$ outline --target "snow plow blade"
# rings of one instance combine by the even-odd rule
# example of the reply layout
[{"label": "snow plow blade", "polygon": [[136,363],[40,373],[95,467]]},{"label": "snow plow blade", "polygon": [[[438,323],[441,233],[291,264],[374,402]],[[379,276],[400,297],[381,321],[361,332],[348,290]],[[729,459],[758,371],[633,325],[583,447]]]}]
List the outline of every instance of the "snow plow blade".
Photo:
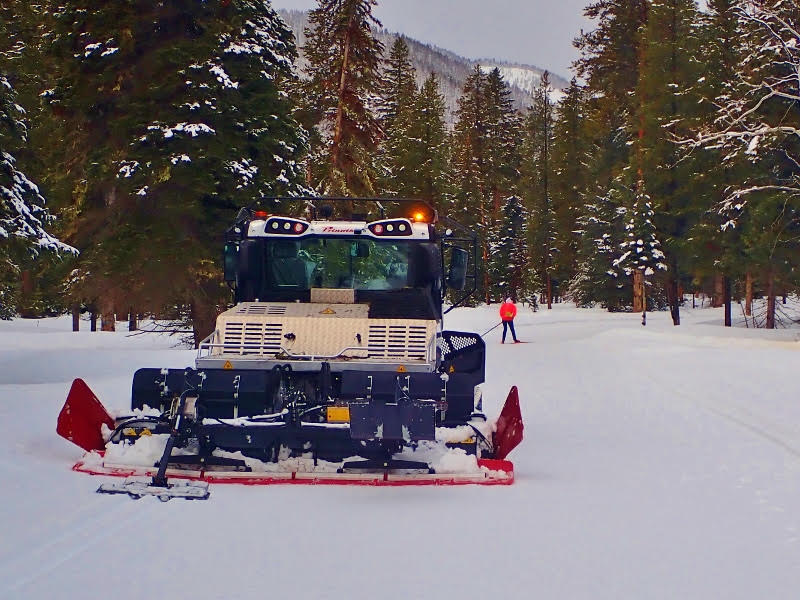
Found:
[{"label": "snow plow blade", "polygon": [[[173,424],[166,446],[158,450],[159,462],[137,460],[135,465],[119,459],[118,449],[132,448],[132,442],[105,444],[102,431],[103,424],[113,431],[119,431],[130,422],[123,418],[117,424],[83,380],[76,378],[58,420],[57,433],[86,450],[86,454],[72,467],[74,471],[95,475],[129,478],[124,482],[103,484],[96,490],[100,494],[126,494],[132,498],[155,496],[164,501],[177,497],[187,499],[205,499],[209,497],[208,484],[271,485],[280,484],[390,486],[434,485],[509,485],[514,483],[514,466],[505,457],[521,441],[523,428],[517,389],[512,387],[496,425],[494,435],[490,434],[492,424],[487,422],[485,432],[493,451],[483,456],[465,453],[458,443],[440,449],[448,455],[440,468],[434,469],[423,461],[409,461],[389,459],[385,468],[373,464],[365,468],[356,461],[333,462],[299,457],[279,462],[251,461],[237,453],[228,452],[229,458],[221,458],[219,464],[206,464],[205,460],[185,461],[186,454],[172,455],[172,446],[177,438],[178,427]],[[143,441],[155,440],[158,433],[155,429],[152,435],[142,436]]]},{"label": "snow plow blade", "polygon": [[74,379],[68,397],[59,415],[56,430],[59,435],[88,451],[105,450],[105,442],[102,435],[102,425],[106,424],[110,429],[114,429],[115,422],[85,382],[81,379]]}]

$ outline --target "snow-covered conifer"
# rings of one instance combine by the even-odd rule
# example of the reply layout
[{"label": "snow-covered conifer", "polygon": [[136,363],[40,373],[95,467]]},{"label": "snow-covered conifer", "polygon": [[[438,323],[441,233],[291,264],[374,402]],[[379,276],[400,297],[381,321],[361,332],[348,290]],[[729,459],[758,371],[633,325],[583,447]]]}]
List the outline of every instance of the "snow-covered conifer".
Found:
[{"label": "snow-covered conifer", "polygon": [[383,140],[378,153],[381,170],[380,183],[386,195],[413,196],[415,175],[412,155],[416,146],[411,129],[415,117],[414,108],[417,90],[415,82],[416,75],[409,58],[409,50],[403,36],[397,38],[391,49],[383,74],[382,95],[378,111],[383,132]]},{"label": "snow-covered conifer", "polygon": [[[691,270],[692,254],[686,247],[687,232],[708,208],[703,199],[708,195],[696,174],[699,168],[695,155],[681,156],[675,140],[686,136],[688,122],[697,116],[699,101],[697,82],[705,68],[697,59],[700,44],[697,33],[698,12],[694,0],[665,0],[651,3],[646,25],[643,29],[638,81],[634,97],[636,101],[633,126],[636,132],[630,162],[632,174],[625,176],[626,183],[636,191],[636,200],[643,211],[644,185],[653,212],[652,221],[658,230],[666,257],[663,262],[671,266],[661,277],[667,295],[674,324],[680,324],[679,279]],[[634,294],[644,291],[634,286]]]},{"label": "snow-covered conifer", "polygon": [[[658,271],[667,271],[667,266],[653,219],[655,214],[643,180],[639,180],[632,195],[632,201],[624,209],[624,220],[625,238],[619,244],[616,257],[611,264],[616,277],[626,276],[631,277],[639,270],[646,294],[648,279],[653,277]],[[637,307],[634,301],[634,310],[645,310],[645,305]],[[633,291],[636,292],[636,284]]]},{"label": "snow-covered conifer", "polygon": [[466,82],[459,103],[453,137],[453,174],[456,182],[455,208],[467,225],[474,227],[481,241],[480,274],[480,293],[488,303],[491,299],[490,256],[488,241],[496,237],[502,200],[515,191],[518,181],[518,151],[516,139],[519,131],[518,116],[511,105],[507,86],[496,68],[485,74],[477,64]]},{"label": "snow-covered conifer", "polygon": [[38,187],[18,168],[14,152],[25,142],[27,129],[23,119],[25,110],[17,104],[14,90],[8,78],[0,72],[0,318],[10,318],[15,312],[16,295],[21,261],[38,256],[41,251],[60,253],[75,253],[75,249],[63,243],[46,230],[53,217],[45,207],[45,200]]},{"label": "snow-covered conifer", "polygon": [[413,110],[413,118],[409,133],[413,143],[413,160],[410,168],[415,172],[416,188],[415,195],[432,202],[443,209],[450,204],[452,192],[452,180],[449,166],[450,148],[445,119],[445,102],[439,87],[439,80],[433,72],[425,81],[415,99]]},{"label": "snow-covered conifer", "polygon": [[380,136],[380,126],[375,112],[379,103],[378,90],[383,47],[374,34],[373,27],[381,24],[371,13],[377,0],[319,0],[317,7],[310,12],[304,52],[307,63],[306,72],[308,79],[302,86],[304,110],[309,124],[317,129],[317,138],[320,143],[312,158],[312,183],[326,193],[334,195],[373,195],[375,178],[374,155]]},{"label": "snow-covered conifer", "polygon": [[570,85],[564,92],[564,96],[555,107],[553,125],[551,158],[552,170],[551,195],[556,231],[556,244],[554,276],[561,283],[559,295],[563,295],[566,283],[575,272],[580,237],[575,233],[577,219],[580,215],[582,194],[587,184],[588,141],[585,132],[586,100],[585,90],[573,79]]},{"label": "snow-covered conifer", "polygon": [[553,206],[553,171],[552,152],[554,129],[554,107],[550,97],[552,91],[546,71],[536,92],[534,102],[526,116],[523,128],[521,167],[521,186],[525,203],[529,210],[530,230],[529,234],[531,263],[543,285],[542,293],[549,308],[552,304],[553,290],[552,283],[553,273],[556,262],[557,237],[555,212]]},{"label": "snow-covered conifer", "polygon": [[767,327],[774,326],[775,295],[777,286],[797,285],[799,280],[796,256],[800,250],[797,233],[800,222],[800,113],[797,109],[800,103],[800,9],[795,2],[784,0],[766,0],[762,2],[741,2],[731,8],[737,18],[742,42],[742,59],[730,89],[724,89],[716,99],[718,109],[715,120],[700,133],[695,144],[722,153],[723,164],[748,166],[738,169],[717,209],[722,219],[722,229],[736,234],[748,259],[748,268],[757,269],[768,296]]},{"label": "snow-covered conifer", "polygon": [[133,305],[154,310],[171,305],[192,305],[202,324],[196,334],[204,336],[226,291],[220,280],[217,254],[225,226],[241,207],[269,195],[298,192],[303,175],[299,162],[304,153],[305,134],[292,117],[292,106],[287,92],[296,53],[292,34],[268,4],[260,0],[239,0],[231,3],[180,1],[164,3],[118,2],[99,4],[83,0],[66,2],[59,16],[52,50],[64,65],[58,83],[46,97],[70,129],[63,152],[69,152],[73,167],[83,172],[85,183],[75,197],[76,240],[85,250],[80,270],[91,274],[82,290],[87,300],[100,299],[106,313]]},{"label": "snow-covered conifer", "polygon": [[539,290],[537,271],[530,263],[528,243],[528,214],[520,198],[512,196],[505,200],[501,208],[499,223],[496,237],[489,241],[489,249],[491,258],[490,267],[490,279],[492,286],[492,297],[499,300],[512,295],[519,301],[535,303],[536,295]]},{"label": "snow-covered conifer", "polygon": [[575,233],[579,236],[580,242],[578,248],[576,273],[567,286],[567,295],[579,306],[592,306],[596,304],[604,307],[611,311],[625,310],[631,304],[631,287],[629,279],[621,277],[613,264],[619,255],[618,249],[625,239],[624,226],[625,207],[619,189],[615,186],[607,190],[598,190],[595,196],[581,207],[581,215],[576,223]]}]

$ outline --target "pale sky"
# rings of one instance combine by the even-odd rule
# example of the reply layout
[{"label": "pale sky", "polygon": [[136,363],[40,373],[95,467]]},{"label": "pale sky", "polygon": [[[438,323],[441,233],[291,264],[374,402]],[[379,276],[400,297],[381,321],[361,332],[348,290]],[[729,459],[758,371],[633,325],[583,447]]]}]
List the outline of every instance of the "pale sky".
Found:
[{"label": "pale sky", "polygon": [[[534,65],[551,71],[569,80],[572,74],[568,66],[579,56],[571,42],[583,29],[590,30],[593,24],[583,16],[583,8],[592,0],[379,0],[374,14],[387,30],[403,33],[415,39],[441,47],[468,58],[491,58]],[[273,7],[306,10],[317,6],[316,0],[272,0]]]}]

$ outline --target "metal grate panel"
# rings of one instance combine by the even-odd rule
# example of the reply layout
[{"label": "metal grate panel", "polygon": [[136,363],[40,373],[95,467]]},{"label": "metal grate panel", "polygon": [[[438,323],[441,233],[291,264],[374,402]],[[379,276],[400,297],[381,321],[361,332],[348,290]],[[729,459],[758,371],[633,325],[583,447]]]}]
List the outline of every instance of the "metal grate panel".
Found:
[{"label": "metal grate panel", "polygon": [[435,362],[434,343],[436,336],[436,322],[432,320],[369,319],[369,304],[272,303],[258,302],[238,305],[219,316],[211,353],[217,356],[227,355],[258,359],[262,358],[271,359],[284,350],[288,358],[314,360],[327,359],[338,360],[359,359],[400,363],[431,363]]},{"label": "metal grate panel", "polygon": [[428,340],[428,334],[426,326],[412,325],[394,325],[372,324],[369,327],[368,350],[370,358],[391,358],[395,359],[402,358],[414,360],[425,360]]},{"label": "metal grate panel", "polygon": [[224,354],[254,355],[275,354],[280,351],[282,328],[281,323],[266,323],[250,321],[227,321],[223,333]]},{"label": "metal grate panel", "polygon": [[478,345],[478,337],[476,334],[464,333],[458,333],[444,332],[443,336],[438,338],[437,344],[441,351],[444,358],[449,358],[450,356],[468,348]]},{"label": "metal grate panel", "polygon": [[241,315],[282,315],[286,313],[286,305],[254,303],[247,303],[236,306],[232,314]]}]

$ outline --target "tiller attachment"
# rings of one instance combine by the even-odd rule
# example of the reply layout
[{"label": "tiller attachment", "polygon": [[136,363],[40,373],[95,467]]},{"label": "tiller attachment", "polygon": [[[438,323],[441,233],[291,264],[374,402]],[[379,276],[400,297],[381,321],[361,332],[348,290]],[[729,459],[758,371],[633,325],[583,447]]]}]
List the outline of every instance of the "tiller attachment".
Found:
[{"label": "tiller attachment", "polygon": [[[103,483],[96,492],[107,494],[125,494],[133,498],[149,495],[166,501],[172,498],[205,499],[209,497],[209,482],[258,485],[279,484],[388,485],[457,485],[461,484],[508,485],[514,482],[513,464],[505,459],[523,438],[523,426],[517,387],[512,387],[496,424],[468,424],[475,433],[476,451],[471,463],[460,437],[423,439],[420,456],[410,452],[399,442],[396,452],[389,452],[380,460],[367,453],[357,456],[365,460],[334,459],[330,461],[313,454],[279,459],[277,449],[259,458],[242,456],[241,449],[250,449],[251,440],[267,449],[315,425],[303,423],[294,431],[288,417],[290,411],[236,419],[203,419],[204,401],[202,385],[207,374],[186,368],[181,394],[173,399],[171,408],[159,416],[137,415],[119,418],[116,423],[82,379],[75,380],[58,419],[57,433],[89,452],[72,469],[93,474],[129,477],[123,483]],[[382,412],[365,426],[359,416],[363,406],[377,408],[363,401],[350,403],[348,421],[323,430],[331,439],[334,434],[367,443],[387,439],[387,417]],[[160,460],[143,459],[142,464],[118,463],[108,456],[115,444],[132,444],[168,433],[164,449],[158,448]],[[434,471],[426,454],[432,451],[453,460],[451,470]],[[419,415],[407,420],[413,424],[423,423]],[[277,430],[285,438],[272,438]],[[407,430],[398,426],[399,436]],[[480,439],[486,448],[477,448]],[[173,449],[182,449],[173,456]]]}]

